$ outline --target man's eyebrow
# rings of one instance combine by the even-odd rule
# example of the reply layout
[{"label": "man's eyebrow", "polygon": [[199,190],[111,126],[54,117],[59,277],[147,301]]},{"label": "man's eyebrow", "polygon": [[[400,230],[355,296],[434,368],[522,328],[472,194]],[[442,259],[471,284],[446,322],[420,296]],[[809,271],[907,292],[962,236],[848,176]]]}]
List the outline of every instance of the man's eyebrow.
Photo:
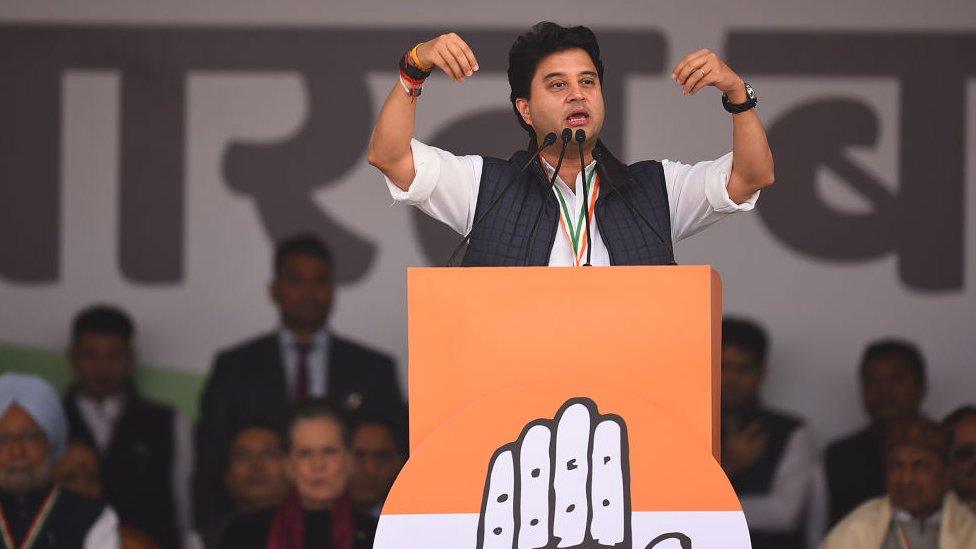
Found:
[{"label": "man's eyebrow", "polygon": [[[543,80],[547,80],[554,77],[562,77],[566,76],[566,73],[557,71],[558,72],[552,72],[547,74],[543,76]],[[583,71],[578,74],[581,76],[594,76],[592,77],[598,76],[597,71],[586,70],[588,71]]]}]

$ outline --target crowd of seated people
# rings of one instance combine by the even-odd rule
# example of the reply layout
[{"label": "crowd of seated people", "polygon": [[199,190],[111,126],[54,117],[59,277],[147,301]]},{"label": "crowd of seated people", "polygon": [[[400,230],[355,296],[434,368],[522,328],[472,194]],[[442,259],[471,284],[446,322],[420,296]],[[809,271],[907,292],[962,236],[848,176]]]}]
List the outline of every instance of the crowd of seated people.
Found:
[{"label": "crowd of seated people", "polygon": [[[137,362],[137,325],[121,307],[101,303],[79,311],[70,327],[66,361],[70,366],[71,381],[62,395],[39,377],[9,373],[0,378],[0,509],[10,522],[11,544],[28,547],[39,536],[63,540],[57,547],[194,548],[235,547],[371,547],[378,512],[405,457],[406,407],[393,360],[385,354],[334,333],[328,324],[334,295],[332,254],[318,238],[298,235],[276,246],[268,295],[278,312],[278,323],[263,334],[218,352],[204,384],[195,431],[175,408],[142,395],[133,379]],[[16,473],[32,476],[30,484],[3,483]],[[284,536],[303,530],[305,545]],[[47,516],[36,527],[34,517]]]},{"label": "crowd of seated people", "polygon": [[[333,256],[318,238],[298,235],[277,245],[268,292],[279,319],[267,332],[217,352],[205,381],[194,431],[175,408],[145,397],[132,379],[137,365],[136,324],[121,307],[101,304],[81,309],[68,330],[71,381],[63,395],[37,376],[9,373],[0,376],[0,510],[16,547],[46,536],[72,547],[177,548],[370,548],[383,502],[406,459],[406,405],[391,357],[334,333],[328,322],[335,293]],[[928,386],[923,353],[909,341],[887,339],[868,343],[856,372],[868,424],[821,449],[808,423],[794,412],[773,408],[762,398],[762,385],[771,364],[769,336],[757,321],[729,317],[722,323],[722,465],[739,497],[755,549],[874,548],[950,549],[976,546],[976,406],[963,405],[938,423],[920,412]]]},{"label": "crowd of seated people", "polygon": [[962,406],[939,423],[925,417],[920,408],[928,387],[925,360],[917,345],[904,340],[886,339],[870,342],[861,357],[858,375],[862,402],[870,424],[827,445],[822,455],[803,419],[768,407],[761,398],[761,386],[768,368],[768,335],[757,322],[740,318],[726,318],[722,326],[722,464],[741,502],[754,548],[805,549],[962,549],[976,546],[976,406]]}]

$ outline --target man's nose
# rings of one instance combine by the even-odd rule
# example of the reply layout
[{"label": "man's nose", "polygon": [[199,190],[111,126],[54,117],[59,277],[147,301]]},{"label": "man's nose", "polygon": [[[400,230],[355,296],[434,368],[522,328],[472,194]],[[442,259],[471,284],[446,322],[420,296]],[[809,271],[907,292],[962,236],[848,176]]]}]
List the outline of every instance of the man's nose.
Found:
[{"label": "man's nose", "polygon": [[910,485],[914,483],[915,477],[914,473],[909,469],[903,469],[905,470],[898,471],[895,475],[895,482],[902,486],[906,486]]},{"label": "man's nose", "polygon": [[570,92],[567,96],[567,101],[585,101],[586,97],[583,93],[582,86],[578,83],[570,84]]}]

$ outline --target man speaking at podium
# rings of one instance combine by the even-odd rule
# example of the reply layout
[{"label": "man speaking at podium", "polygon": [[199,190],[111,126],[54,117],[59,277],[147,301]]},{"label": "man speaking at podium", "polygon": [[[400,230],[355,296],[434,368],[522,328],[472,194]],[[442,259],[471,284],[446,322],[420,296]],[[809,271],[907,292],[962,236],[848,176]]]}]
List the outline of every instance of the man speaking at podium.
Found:
[{"label": "man speaking at podium", "polygon": [[602,88],[604,68],[595,34],[584,26],[568,28],[544,21],[517,38],[509,53],[510,98],[519,123],[530,134],[529,145],[507,160],[477,156],[456,156],[413,139],[416,110],[424,80],[436,66],[456,82],[463,82],[479,70],[475,55],[461,37],[451,32],[412,47],[400,60],[400,78],[383,105],[369,144],[369,162],[385,174],[393,199],[413,204],[464,236],[468,245],[461,264],[468,266],[514,266],[647,265],[675,263],[672,243],[695,233],[732,212],[752,210],[761,189],[773,184],[773,162],[761,121],[755,111],[757,100],[754,90],[713,53],[702,49],[681,58],[671,75],[684,94],[694,94],[711,85],[723,93],[722,105],[732,117],[733,151],[720,158],[691,165],[670,161],[642,161],[628,166],[618,161],[599,139],[604,120],[605,106]]}]

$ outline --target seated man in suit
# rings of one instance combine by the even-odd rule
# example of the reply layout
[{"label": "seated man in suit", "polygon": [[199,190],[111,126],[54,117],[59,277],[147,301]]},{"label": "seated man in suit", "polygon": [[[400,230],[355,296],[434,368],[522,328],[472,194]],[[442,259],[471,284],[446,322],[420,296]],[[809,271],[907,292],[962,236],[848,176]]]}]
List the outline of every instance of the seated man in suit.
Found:
[{"label": "seated man in suit", "polygon": [[240,516],[275,508],[280,504],[290,487],[285,471],[283,442],[278,427],[256,424],[246,426],[233,436],[223,480],[234,505],[233,514],[201,531],[194,531],[184,545],[184,549],[194,549],[217,546],[228,524]]},{"label": "seated man in suit", "polygon": [[170,406],[148,400],[141,395],[131,380],[135,362],[134,338],[135,328],[131,319],[122,311],[112,306],[94,306],[79,312],[73,324],[69,358],[75,376],[63,402],[72,436],[88,443],[98,453],[105,498],[118,513],[122,526],[140,530],[164,547],[178,547],[189,521],[189,477],[192,457],[190,428],[184,418]]},{"label": "seated man in suit", "polygon": [[68,443],[64,455],[54,467],[52,472],[55,483],[63,489],[94,499],[103,499],[103,489],[98,457],[94,449],[87,443],[79,439],[74,439]]},{"label": "seated man in suit", "polygon": [[313,396],[327,397],[346,411],[373,412],[396,419],[398,426],[406,430],[406,412],[392,358],[335,335],[327,326],[334,293],[332,256],[323,243],[315,237],[300,236],[281,243],[275,251],[274,277],[270,285],[270,296],[278,310],[281,325],[272,331],[219,353],[215,360],[202,397],[197,432],[197,458],[194,482],[197,526],[203,528],[227,516],[233,507],[222,479],[231,437],[243,426],[258,423],[280,425],[285,419],[291,402]]},{"label": "seated man in suit", "polygon": [[927,386],[923,356],[915,345],[906,341],[886,340],[871,343],[865,351],[861,362],[860,377],[863,402],[871,422],[866,428],[832,443],[826,450],[825,464],[829,494],[829,523],[834,524],[863,502],[884,493],[885,485],[884,470],[885,458],[883,434],[888,424],[904,419],[918,417]]},{"label": "seated man in suit", "polygon": [[363,416],[357,418],[352,429],[351,445],[355,461],[355,466],[349,489],[349,495],[355,509],[367,514],[378,517],[387,496],[406,459],[405,449],[398,439],[395,427],[388,419],[375,416]]}]

